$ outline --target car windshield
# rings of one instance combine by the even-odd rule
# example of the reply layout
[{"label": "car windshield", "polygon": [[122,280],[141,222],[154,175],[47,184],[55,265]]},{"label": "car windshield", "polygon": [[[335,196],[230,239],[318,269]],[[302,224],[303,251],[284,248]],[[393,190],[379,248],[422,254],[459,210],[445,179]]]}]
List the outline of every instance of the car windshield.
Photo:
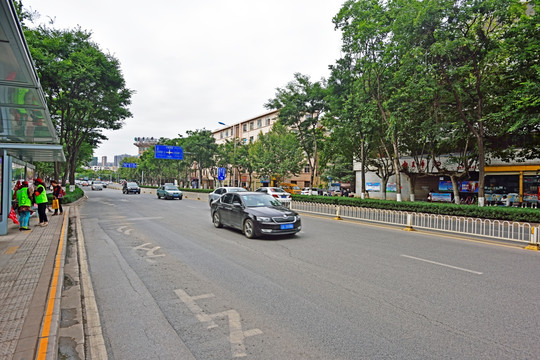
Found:
[{"label": "car windshield", "polygon": [[273,197],[269,195],[264,194],[258,195],[260,194],[249,194],[241,196],[243,202],[246,207],[260,207],[277,206],[281,206],[281,202]]},{"label": "car windshield", "polygon": [[93,184],[98,185],[103,183],[100,181],[94,181]]},{"label": "car windshield", "polygon": [[136,183],[132,182],[128,183],[127,182],[127,186],[132,187],[137,187],[138,185]]},{"label": "car windshield", "polygon": [[176,186],[172,185],[174,186],[165,186],[165,190],[173,191],[178,190],[179,190]]},{"label": "car windshield", "polygon": [[286,192],[282,189],[284,188],[278,187],[273,187],[268,189],[274,192]]}]

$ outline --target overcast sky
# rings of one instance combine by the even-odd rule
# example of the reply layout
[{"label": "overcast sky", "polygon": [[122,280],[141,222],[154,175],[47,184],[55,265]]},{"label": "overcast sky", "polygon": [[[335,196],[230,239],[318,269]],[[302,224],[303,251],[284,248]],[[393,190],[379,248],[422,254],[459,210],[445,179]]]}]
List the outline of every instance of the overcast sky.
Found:
[{"label": "overcast sky", "polygon": [[40,13],[40,22],[48,22],[50,17],[54,19],[56,28],[74,28],[78,25],[93,33],[92,40],[119,60],[128,88],[136,91],[130,107],[133,117],[126,120],[122,130],[104,133],[110,138],[95,151],[94,156],[108,156],[108,161],[112,161],[115,154],[137,154],[137,149],[133,144],[133,137],[174,138],[188,130],[204,129],[215,130],[222,127],[218,122],[233,124],[259,115],[267,111],[263,105],[275,95],[275,88],[286,86],[296,72],[309,75],[313,82],[329,75],[328,65],[334,64],[340,56],[341,36],[331,22],[345,0],[158,0],[152,1],[130,0],[23,0],[24,6]]}]

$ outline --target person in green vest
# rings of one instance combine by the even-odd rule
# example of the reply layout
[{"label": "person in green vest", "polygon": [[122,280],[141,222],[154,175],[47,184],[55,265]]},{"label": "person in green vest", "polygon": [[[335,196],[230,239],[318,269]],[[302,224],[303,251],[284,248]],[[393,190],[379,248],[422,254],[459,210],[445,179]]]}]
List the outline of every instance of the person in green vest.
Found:
[{"label": "person in green vest", "polygon": [[46,188],[44,183],[41,178],[35,178],[34,181],[35,188],[34,192],[34,196],[35,202],[38,206],[39,226],[48,226],[48,221],[46,213],[47,205],[48,201],[46,193]]},{"label": "person in green vest", "polygon": [[19,221],[19,231],[26,231],[30,230],[28,226],[29,221],[31,212],[31,206],[32,202],[31,199],[31,195],[28,188],[28,181],[23,181],[20,188],[16,193],[18,203]]}]

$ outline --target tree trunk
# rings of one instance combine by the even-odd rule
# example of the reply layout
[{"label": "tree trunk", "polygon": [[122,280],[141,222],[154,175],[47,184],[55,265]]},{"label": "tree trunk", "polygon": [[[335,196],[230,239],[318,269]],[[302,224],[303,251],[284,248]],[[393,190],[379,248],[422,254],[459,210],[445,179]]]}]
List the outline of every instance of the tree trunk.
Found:
[{"label": "tree trunk", "polygon": [[366,183],[365,179],[366,171],[365,160],[366,162],[365,147],[365,143],[363,139],[362,138],[361,145],[361,197],[365,199],[366,189]]},{"label": "tree trunk", "polygon": [[453,175],[450,175],[450,176],[452,183],[453,190],[454,196],[454,201],[456,204],[460,204],[459,188],[458,185],[457,177]]}]

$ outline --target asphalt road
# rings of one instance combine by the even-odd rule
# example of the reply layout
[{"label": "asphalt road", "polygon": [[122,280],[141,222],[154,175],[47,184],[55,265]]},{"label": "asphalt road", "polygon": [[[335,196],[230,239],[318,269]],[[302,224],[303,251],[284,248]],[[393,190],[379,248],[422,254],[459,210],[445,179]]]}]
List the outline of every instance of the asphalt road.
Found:
[{"label": "asphalt road", "polygon": [[160,200],[150,195],[123,195],[117,190],[92,191],[88,189],[88,199],[81,209],[82,224],[92,280],[110,359],[454,359],[539,359],[540,300],[540,253],[516,248],[437,235],[403,231],[395,228],[303,215],[303,230],[293,237],[248,240],[239,231],[213,228],[207,202],[194,200]]}]

